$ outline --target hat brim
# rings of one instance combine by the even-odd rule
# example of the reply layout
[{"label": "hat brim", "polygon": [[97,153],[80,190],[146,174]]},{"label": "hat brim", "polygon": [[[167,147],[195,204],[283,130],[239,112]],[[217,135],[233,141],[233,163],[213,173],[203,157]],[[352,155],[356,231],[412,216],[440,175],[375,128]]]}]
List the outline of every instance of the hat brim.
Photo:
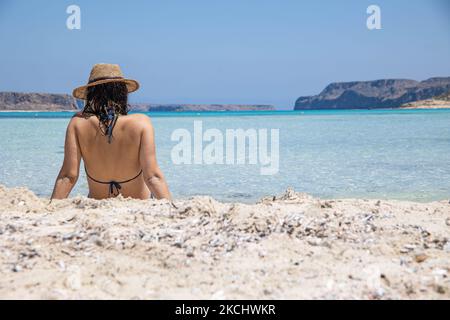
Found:
[{"label": "hat brim", "polygon": [[140,85],[137,81],[130,79],[105,79],[103,80],[99,80],[77,88],[73,90],[73,96],[78,99],[86,100],[88,88],[97,85],[106,83],[117,82],[121,82],[125,83],[128,91],[128,93],[134,92],[134,91],[138,90]]}]

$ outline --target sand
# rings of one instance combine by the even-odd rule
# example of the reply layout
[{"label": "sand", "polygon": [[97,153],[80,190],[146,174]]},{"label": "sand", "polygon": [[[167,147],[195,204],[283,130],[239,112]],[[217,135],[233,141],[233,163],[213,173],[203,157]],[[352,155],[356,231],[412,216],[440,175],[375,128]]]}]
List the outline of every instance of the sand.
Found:
[{"label": "sand", "polygon": [[403,109],[449,109],[450,107],[450,101],[448,100],[432,99],[428,99],[424,100],[416,101],[408,103],[407,103],[400,107]]},{"label": "sand", "polygon": [[257,205],[221,203],[207,196],[174,201],[176,209],[164,200],[133,200],[120,197],[101,201],[80,197],[54,201],[37,197],[25,188],[9,189],[0,185],[0,298],[31,299],[305,299],[450,299],[450,205],[448,200],[428,203],[358,199],[323,200],[289,190],[277,197],[264,198]]}]

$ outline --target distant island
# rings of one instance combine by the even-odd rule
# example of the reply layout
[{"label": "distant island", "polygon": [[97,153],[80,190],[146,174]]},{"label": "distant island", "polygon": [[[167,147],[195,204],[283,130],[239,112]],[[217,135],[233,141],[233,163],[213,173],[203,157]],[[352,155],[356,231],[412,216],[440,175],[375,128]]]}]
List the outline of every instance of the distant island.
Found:
[{"label": "distant island", "polygon": [[[66,94],[32,93],[6,92],[0,92],[0,111],[75,111],[80,110],[83,106],[83,102],[76,99],[73,96]],[[130,104],[130,111],[153,112],[169,112],[198,111],[248,111],[271,110],[275,110],[274,106],[270,105],[258,105],[222,104],[154,104],[139,103],[135,104]]]},{"label": "distant island", "polygon": [[150,112],[154,111],[165,112],[183,112],[188,111],[192,112],[199,111],[266,111],[275,110],[274,106],[270,105],[254,105],[232,104],[145,104],[142,103],[138,104],[131,104],[130,106],[132,111]]},{"label": "distant island", "polygon": [[[383,108],[393,108],[408,107],[408,103],[416,102],[424,108],[430,108],[438,96],[446,94],[450,91],[450,77],[435,77],[421,82],[405,79],[386,79],[371,81],[338,82],[329,84],[319,95],[301,97],[297,99],[294,109],[297,110],[322,109],[360,109]],[[429,104],[420,103],[420,101],[429,99]],[[441,108],[445,105],[441,103]]]}]

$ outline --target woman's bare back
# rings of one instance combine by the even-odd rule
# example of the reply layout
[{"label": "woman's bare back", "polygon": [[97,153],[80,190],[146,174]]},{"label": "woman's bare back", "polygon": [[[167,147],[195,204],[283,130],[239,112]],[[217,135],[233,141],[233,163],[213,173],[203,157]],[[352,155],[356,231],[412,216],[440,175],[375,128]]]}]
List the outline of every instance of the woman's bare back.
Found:
[{"label": "woman's bare back", "polygon": [[[152,192],[158,198],[171,198],[163,175],[156,162],[153,129],[149,118],[143,114],[123,115],[119,116],[114,128],[111,143],[108,143],[108,139],[100,129],[98,117],[92,116],[87,118],[78,113],[69,123],[66,136],[64,163],[58,176],[52,198],[66,198],[78,178],[81,158],[83,160],[88,174],[89,196],[96,199],[102,199],[117,195],[120,191],[121,196],[142,199],[148,199]],[[111,182],[130,181],[121,184],[111,192]],[[95,182],[94,179],[100,181],[104,183]]]},{"label": "woman's bare back", "polygon": [[[108,139],[104,136],[99,127],[99,120],[94,116],[87,118],[78,117],[75,126],[76,134],[87,173],[94,179],[105,182],[116,181],[116,182],[125,181],[135,177],[135,179],[125,183],[120,183],[120,190],[112,190],[115,192],[119,191],[125,197],[130,197],[144,199],[149,198],[150,192],[143,179],[141,172],[141,166],[139,160],[140,142],[142,134],[142,115],[125,115],[119,117],[113,131],[112,143],[108,143]],[[102,184],[94,181],[88,177],[89,189],[89,197],[100,199],[108,197],[110,192],[108,184]]]}]

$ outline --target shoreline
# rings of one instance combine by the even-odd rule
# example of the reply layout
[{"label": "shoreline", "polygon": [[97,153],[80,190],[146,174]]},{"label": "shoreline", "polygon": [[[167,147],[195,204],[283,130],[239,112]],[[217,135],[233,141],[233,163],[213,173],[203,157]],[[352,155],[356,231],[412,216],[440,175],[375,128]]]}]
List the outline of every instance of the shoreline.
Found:
[{"label": "shoreline", "polygon": [[405,107],[401,107],[401,109],[410,110],[443,110],[450,109],[450,104],[446,106],[437,106],[419,107],[415,107],[411,106]]},{"label": "shoreline", "polygon": [[175,201],[176,209],[163,200],[133,200],[120,197],[101,201],[80,197],[52,201],[38,197],[26,188],[7,188],[0,185],[0,241],[2,248],[1,263],[0,298],[37,299],[281,299],[450,299],[450,204],[448,200],[425,203],[389,200],[337,199],[320,199],[288,189],[284,194],[264,198],[256,204],[222,203],[204,195]]},{"label": "shoreline", "polygon": [[407,103],[402,106],[402,108],[407,109],[449,109],[450,107],[450,102],[447,97],[447,99],[429,99],[423,100]]}]

